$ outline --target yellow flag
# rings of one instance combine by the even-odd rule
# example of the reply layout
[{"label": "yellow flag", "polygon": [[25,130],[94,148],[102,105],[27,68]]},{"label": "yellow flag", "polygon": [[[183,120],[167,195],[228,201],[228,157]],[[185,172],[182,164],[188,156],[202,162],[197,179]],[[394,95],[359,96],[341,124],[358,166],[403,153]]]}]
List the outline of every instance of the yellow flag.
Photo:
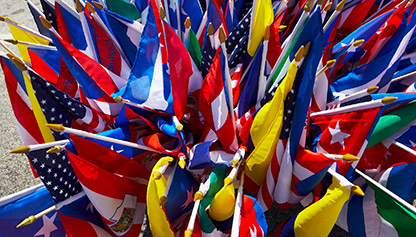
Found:
[{"label": "yellow flag", "polygon": [[350,195],[350,190],[346,187],[341,185],[338,180],[333,177],[332,182],[326,193],[322,198],[299,213],[295,220],[294,227],[295,236],[328,236],[334,225],[345,202],[349,199]]},{"label": "yellow flag", "polygon": [[47,121],[43,113],[40,105],[38,100],[37,99],[32,86],[31,79],[27,74],[23,72],[24,82],[25,80],[26,91],[28,95],[32,109],[33,112],[45,143],[55,141],[55,140],[51,131],[50,128],[46,127]]},{"label": "yellow flag", "polygon": [[209,209],[209,215],[213,220],[220,221],[224,221],[228,219],[233,216],[235,205],[235,192],[233,183],[231,183],[231,184],[223,186],[217,193],[212,200]]},{"label": "yellow flag", "polygon": [[255,0],[253,4],[253,10],[250,27],[248,47],[248,51],[249,55],[253,57],[264,37],[266,28],[272,24],[274,20],[274,14],[271,0]]},{"label": "yellow flag", "polygon": [[[49,41],[46,40],[35,35],[30,33],[10,24],[8,24],[14,39],[20,41],[45,45],[49,45]],[[20,53],[21,58],[25,61],[30,63],[31,61],[28,53],[27,46],[22,44],[18,44],[17,46]],[[12,21],[11,19],[7,17],[7,19],[11,20]]]},{"label": "yellow flag", "polygon": [[152,170],[148,184],[146,201],[147,203],[147,212],[151,231],[154,236],[175,236],[172,230],[169,222],[165,213],[163,209],[160,205],[160,198],[164,195],[167,185],[167,181],[162,174],[161,178],[159,180],[155,180],[153,176],[160,167],[165,164],[174,160],[170,157],[164,157],[159,160],[155,165]]},{"label": "yellow flag", "polygon": [[273,156],[283,123],[284,107],[284,101],[291,89],[298,69],[294,61],[290,65],[286,76],[278,87],[272,100],[270,101],[261,108],[254,119],[250,132],[251,139],[255,148],[254,150],[247,159],[245,168],[245,172],[247,176],[260,186],[264,179],[267,170]]}]

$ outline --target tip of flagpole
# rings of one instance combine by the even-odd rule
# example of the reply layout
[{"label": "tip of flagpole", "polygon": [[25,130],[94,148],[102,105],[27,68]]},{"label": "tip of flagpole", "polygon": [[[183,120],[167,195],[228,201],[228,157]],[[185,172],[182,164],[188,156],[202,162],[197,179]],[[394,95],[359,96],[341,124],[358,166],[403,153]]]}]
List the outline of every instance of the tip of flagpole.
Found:
[{"label": "tip of flagpole", "polygon": [[178,165],[179,165],[181,169],[185,169],[186,163],[186,161],[181,159],[181,160],[178,161]]},{"label": "tip of flagpole", "polygon": [[165,196],[163,196],[159,198],[159,204],[160,206],[164,206],[167,201],[167,197]]},{"label": "tip of flagpole", "polygon": [[222,26],[220,26],[219,29],[219,37],[220,43],[224,43],[226,38],[224,30]]},{"label": "tip of flagpole", "polygon": [[52,28],[52,26],[50,22],[44,17],[43,16],[39,16],[39,18],[41,21],[41,22],[45,28],[50,29]]},{"label": "tip of flagpole", "polygon": [[184,24],[186,29],[189,29],[191,26],[191,22],[190,17],[187,17]]},{"label": "tip of flagpole", "polygon": [[365,195],[363,191],[359,186],[355,185],[351,187],[351,190],[354,194],[358,195],[363,196]]},{"label": "tip of flagpole", "polygon": [[166,16],[165,10],[164,10],[162,6],[159,8],[159,14],[160,18],[164,19]]},{"label": "tip of flagpole", "polygon": [[342,156],[342,159],[349,162],[356,161],[360,159],[360,158],[351,154],[346,154]]},{"label": "tip of flagpole", "polygon": [[306,12],[310,12],[312,9],[314,2],[315,1],[309,0],[308,0],[304,6],[304,11]]},{"label": "tip of flagpole", "polygon": [[202,192],[203,191],[197,191],[194,195],[194,201],[196,201],[202,199],[204,195]]},{"label": "tip of flagpole", "polygon": [[118,103],[122,103],[123,102],[123,98],[120,96],[115,97],[113,98],[115,102],[116,101]]},{"label": "tip of flagpole", "polygon": [[287,26],[285,25],[280,25],[279,28],[279,32],[283,31],[287,29]]},{"label": "tip of flagpole", "polygon": [[330,2],[326,4],[324,8],[324,11],[329,11],[330,10],[332,6],[332,2]]},{"label": "tip of flagpole", "polygon": [[346,0],[342,0],[341,2],[337,4],[336,11],[338,11],[338,12],[342,10],[344,7]]},{"label": "tip of flagpole", "polygon": [[81,2],[79,1],[81,0],[76,0],[76,9],[78,13],[80,13],[84,11],[84,8]]},{"label": "tip of flagpole", "polygon": [[12,39],[3,39],[3,41],[10,43],[15,45],[18,44],[18,40]]},{"label": "tip of flagpole", "polygon": [[94,13],[96,12],[92,4],[87,1],[85,3],[87,8],[89,12],[93,14]]},{"label": "tip of flagpole", "polygon": [[176,129],[179,131],[182,131],[184,127],[183,124],[180,123],[176,125]]},{"label": "tip of flagpole", "polygon": [[96,1],[92,1],[92,2],[94,5],[96,7],[101,10],[105,9],[104,8],[104,7],[101,3]]},{"label": "tip of flagpole", "polygon": [[377,86],[371,86],[367,89],[367,93],[371,94],[378,90],[380,88]]},{"label": "tip of flagpole", "polygon": [[317,4],[322,6],[324,2],[324,0],[318,0],[317,3]]},{"label": "tip of flagpole", "polygon": [[153,176],[153,177],[155,180],[159,180],[162,176],[162,173],[158,171],[156,171]]},{"label": "tip of flagpole", "polygon": [[332,68],[336,62],[336,59],[332,59],[332,60],[327,61],[326,67],[328,68]]},{"label": "tip of flagpole", "polygon": [[231,167],[237,167],[239,163],[240,162],[236,159],[232,159],[230,163]]},{"label": "tip of flagpole", "polygon": [[310,48],[310,43],[311,45],[310,41],[308,42],[307,43],[304,48],[303,55],[303,57],[306,57],[308,55]]},{"label": "tip of flagpole", "polygon": [[192,237],[193,231],[191,229],[187,229],[184,233],[184,237]]},{"label": "tip of flagpole", "polygon": [[360,40],[355,40],[357,41],[353,42],[353,46],[355,47],[359,47],[366,41],[362,39]]},{"label": "tip of flagpole", "polygon": [[211,37],[214,33],[214,29],[213,26],[211,22],[209,22],[208,29],[207,28],[207,32]]},{"label": "tip of flagpole", "polygon": [[5,21],[5,17],[4,17],[0,15],[0,21]]},{"label": "tip of flagpole", "polygon": [[36,220],[35,216],[32,215],[32,216],[27,217],[27,218],[17,225],[16,228],[18,228],[31,224]]},{"label": "tip of flagpole", "polygon": [[10,153],[18,153],[18,154],[22,153],[26,153],[30,151],[30,147],[28,146],[22,146],[17,148],[16,148],[10,151]]},{"label": "tip of flagpole", "polygon": [[296,62],[300,62],[303,57],[304,51],[304,46],[302,45],[299,49],[295,55],[295,60]]},{"label": "tip of flagpole", "polygon": [[224,180],[224,186],[226,186],[232,183],[233,181],[233,179],[229,177],[226,177]]},{"label": "tip of flagpole", "polygon": [[47,149],[47,153],[60,153],[62,151],[62,147],[58,145],[56,146],[54,146],[48,150]]},{"label": "tip of flagpole", "polygon": [[65,127],[59,124],[46,124],[45,126],[55,131],[59,132],[63,132],[65,131]]},{"label": "tip of flagpole", "polygon": [[6,54],[9,58],[16,66],[19,70],[23,71],[27,70],[27,69],[25,65],[20,59],[9,53],[6,53]]},{"label": "tip of flagpole", "polygon": [[398,97],[394,97],[388,96],[386,98],[385,96],[382,100],[383,105],[384,104],[388,104],[398,99]]}]

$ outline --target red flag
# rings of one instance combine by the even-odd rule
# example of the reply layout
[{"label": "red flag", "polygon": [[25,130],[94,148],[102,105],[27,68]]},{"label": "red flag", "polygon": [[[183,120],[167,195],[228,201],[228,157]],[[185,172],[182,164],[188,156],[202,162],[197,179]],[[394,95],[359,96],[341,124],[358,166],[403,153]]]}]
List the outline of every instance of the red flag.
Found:
[{"label": "red flag", "polygon": [[146,194],[145,196],[147,181],[149,176],[149,172],[145,167],[109,148],[89,140],[76,136],[71,135],[71,138],[73,146],[67,146],[66,149],[73,168],[86,194],[102,217],[108,228],[116,235],[127,234],[133,236],[139,236],[145,212]]},{"label": "red flag", "polygon": [[192,76],[193,72],[192,62],[187,50],[182,42],[177,35],[169,25],[163,20],[164,25],[166,46],[167,47],[169,68],[172,90],[173,99],[175,114],[180,120],[185,112],[188,93],[189,78]]},{"label": "red flag", "polygon": [[213,131],[215,131],[221,144],[222,144],[224,150],[236,152],[238,147],[234,123],[231,118],[232,108],[229,108],[228,98],[225,86],[224,87],[225,77],[222,64],[226,58],[222,53],[220,47],[217,51],[208,74],[204,80],[200,91],[199,108],[207,123]]}]

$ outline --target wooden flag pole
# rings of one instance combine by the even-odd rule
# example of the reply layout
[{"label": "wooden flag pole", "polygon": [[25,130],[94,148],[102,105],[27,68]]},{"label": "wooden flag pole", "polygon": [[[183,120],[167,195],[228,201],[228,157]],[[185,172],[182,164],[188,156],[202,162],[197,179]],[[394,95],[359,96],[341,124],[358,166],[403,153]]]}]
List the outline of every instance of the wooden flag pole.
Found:
[{"label": "wooden flag pole", "polygon": [[2,21],[15,27],[30,34],[34,35],[38,37],[51,43],[52,43],[52,40],[49,38],[34,31],[19,23],[14,21],[9,18],[1,16],[0,17],[0,21]]},{"label": "wooden flag pole", "polygon": [[367,102],[360,103],[347,106],[334,109],[327,110],[313,113],[310,114],[310,117],[323,116],[327,116],[336,114],[345,113],[357,110],[375,108],[373,107],[382,106],[388,104],[398,99],[397,97],[393,97],[387,96],[382,99],[375,100]]},{"label": "wooden flag pole", "polygon": [[22,146],[18,148],[16,148],[10,151],[10,153],[27,153],[27,152],[39,150],[53,147],[57,145],[63,145],[69,142],[68,138],[64,140],[61,140],[47,143],[30,145],[26,146]]},{"label": "wooden flag pole", "polygon": [[329,26],[333,23],[337,16],[339,15],[345,4],[346,0],[342,0],[342,1],[338,3],[336,8],[335,10],[328,20],[324,26],[323,31],[324,33],[328,30]]},{"label": "wooden flag pole", "polygon": [[34,223],[37,219],[38,219],[52,211],[60,209],[60,208],[73,202],[86,195],[85,194],[82,190],[82,192],[78,193],[73,196],[70,197],[65,200],[58,203],[40,212],[35,215],[30,216],[26,218],[15,227],[18,228]]},{"label": "wooden flag pole", "polygon": [[76,135],[90,138],[109,142],[113,143],[127,146],[135,148],[154,152],[159,153],[163,153],[161,152],[153,149],[136,143],[126,141],[108,137],[76,129],[65,127],[59,124],[46,124],[46,127],[58,132],[62,132]]},{"label": "wooden flag pole", "polygon": [[366,180],[377,187],[378,188],[385,192],[387,194],[402,205],[404,206],[415,214],[416,214],[416,208],[407,202],[405,201],[394,193],[383,186],[379,183],[374,180],[359,170],[355,168],[355,172],[359,174],[361,176]]},{"label": "wooden flag pole", "polygon": [[354,100],[370,94],[372,94],[380,88],[377,86],[372,86],[368,88],[354,93],[346,96],[346,97],[341,98],[338,100],[333,101],[327,104],[327,108],[332,108],[335,106],[339,105],[339,104]]},{"label": "wooden flag pole", "polygon": [[239,236],[240,228],[240,220],[242,201],[243,194],[244,174],[244,170],[241,174],[240,182],[239,184],[238,191],[236,199],[236,203],[234,212],[233,217],[232,227],[231,232],[231,237],[237,237]]}]

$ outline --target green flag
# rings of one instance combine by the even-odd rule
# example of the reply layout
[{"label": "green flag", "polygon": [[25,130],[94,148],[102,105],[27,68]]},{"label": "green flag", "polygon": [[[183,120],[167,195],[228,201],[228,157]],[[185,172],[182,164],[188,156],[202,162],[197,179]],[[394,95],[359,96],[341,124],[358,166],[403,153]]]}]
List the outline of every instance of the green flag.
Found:
[{"label": "green flag", "polygon": [[416,101],[413,101],[408,104],[393,111],[381,117],[376,125],[372,134],[369,140],[367,147],[368,148],[384,140],[398,130],[416,119],[416,113],[414,112],[416,109]]},{"label": "green flag", "polygon": [[191,28],[189,31],[189,33],[187,47],[187,49],[190,55],[198,69],[199,70],[201,70],[201,63],[202,55],[198,40],[195,34]]},{"label": "green flag", "polygon": [[107,6],[110,11],[117,13],[123,16],[132,20],[136,20],[141,17],[140,11],[131,3],[125,0],[106,0]]},{"label": "green flag", "polygon": [[374,190],[375,194],[375,199],[377,206],[377,210],[379,214],[384,220],[388,222],[394,227],[397,232],[399,236],[413,236],[416,232],[416,217],[415,213],[410,210],[406,207],[395,200],[390,196],[382,190],[370,182],[367,181],[367,184]]}]

